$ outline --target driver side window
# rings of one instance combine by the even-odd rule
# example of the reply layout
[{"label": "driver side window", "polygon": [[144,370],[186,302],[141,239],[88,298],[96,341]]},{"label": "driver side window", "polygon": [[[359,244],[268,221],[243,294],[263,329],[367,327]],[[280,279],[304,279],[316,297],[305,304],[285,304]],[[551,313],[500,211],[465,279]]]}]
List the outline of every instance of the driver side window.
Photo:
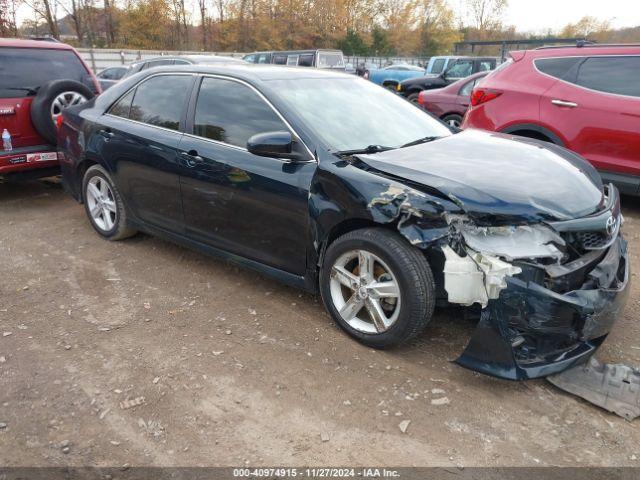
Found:
[{"label": "driver side window", "polygon": [[194,122],[194,134],[198,136],[235,146],[245,148],[250,137],[259,133],[278,131],[289,131],[286,125],[270,106],[252,89],[241,83],[230,80],[206,77],[202,81],[197,99]]},{"label": "driver side window", "polygon": [[446,73],[447,77],[456,78],[463,78],[468,76],[472,74],[473,68],[473,63],[470,61],[462,61],[464,62],[459,62],[454,65],[449,69],[448,69]]}]

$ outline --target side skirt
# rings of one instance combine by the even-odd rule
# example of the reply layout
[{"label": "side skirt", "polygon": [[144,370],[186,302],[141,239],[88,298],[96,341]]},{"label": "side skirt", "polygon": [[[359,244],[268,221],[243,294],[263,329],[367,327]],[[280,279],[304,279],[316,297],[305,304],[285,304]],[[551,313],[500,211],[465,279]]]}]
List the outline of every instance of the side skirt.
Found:
[{"label": "side skirt", "polygon": [[159,228],[147,225],[137,221],[131,221],[131,225],[138,230],[156,237],[162,238],[204,254],[214,256],[228,261],[239,266],[251,269],[274,279],[284,284],[307,291],[314,293],[315,289],[309,285],[313,282],[308,282],[306,276],[299,276],[261,263],[191,239],[181,235]]}]

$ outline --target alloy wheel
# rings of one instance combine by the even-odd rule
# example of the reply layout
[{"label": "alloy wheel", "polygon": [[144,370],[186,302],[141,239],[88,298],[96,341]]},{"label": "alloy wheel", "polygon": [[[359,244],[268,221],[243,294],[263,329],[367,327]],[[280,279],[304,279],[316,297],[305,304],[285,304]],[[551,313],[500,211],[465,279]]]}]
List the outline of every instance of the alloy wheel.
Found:
[{"label": "alloy wheel", "polygon": [[384,332],[391,328],[397,320],[400,312],[401,295],[399,283],[391,270],[384,261],[374,254],[368,251],[360,249],[349,251],[341,255],[332,266],[330,278],[331,299],[335,308],[343,320],[354,329],[364,333],[374,334]]},{"label": "alloy wheel", "polygon": [[87,184],[86,195],[86,199],[89,213],[95,225],[105,233],[110,231],[114,228],[117,218],[117,208],[113,191],[106,180],[98,176],[93,176]]},{"label": "alloy wheel", "polygon": [[59,116],[61,115],[63,110],[71,106],[78,105],[86,102],[87,100],[85,96],[77,92],[73,91],[67,91],[58,95],[53,101],[51,105],[51,114],[54,124]]}]

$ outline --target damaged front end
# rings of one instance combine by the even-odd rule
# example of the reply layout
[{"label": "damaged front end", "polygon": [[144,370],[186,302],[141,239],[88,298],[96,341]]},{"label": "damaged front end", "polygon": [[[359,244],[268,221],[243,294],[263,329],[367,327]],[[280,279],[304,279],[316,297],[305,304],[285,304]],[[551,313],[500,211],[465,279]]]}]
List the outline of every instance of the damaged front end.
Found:
[{"label": "damaged front end", "polygon": [[627,244],[619,231],[622,220],[619,195],[614,186],[607,185],[604,200],[596,214],[568,220],[531,222],[524,225],[496,226],[483,220],[482,225],[461,209],[454,211],[444,208],[430,196],[411,189],[386,191],[368,205],[377,221],[395,222],[400,233],[416,246],[429,251],[439,250],[444,257],[442,281],[448,302],[465,306],[479,304],[482,308],[478,325],[466,348],[456,362],[462,366],[497,377],[516,380],[540,377],[559,372],[587,360],[604,340],[625,304],[628,293],[629,269],[627,258]]},{"label": "damaged front end", "polygon": [[[595,215],[567,221],[516,227],[478,228],[454,216],[450,223],[454,232],[449,242],[458,249],[455,253],[450,245],[443,247],[445,254],[450,250],[445,266],[445,290],[457,293],[459,297],[449,298],[450,302],[463,304],[480,303],[483,307],[477,327],[467,347],[457,361],[462,366],[498,377],[516,380],[546,376],[585,361],[604,340],[625,304],[628,293],[629,269],[627,258],[627,244],[619,231],[622,220],[619,196],[615,187],[609,185],[605,207]],[[460,278],[451,274],[465,258],[470,259],[482,273],[482,279],[467,283],[465,287],[479,292],[476,298],[460,296]],[[501,262],[498,268],[486,268],[496,262]],[[484,294],[477,286],[483,282]]]}]

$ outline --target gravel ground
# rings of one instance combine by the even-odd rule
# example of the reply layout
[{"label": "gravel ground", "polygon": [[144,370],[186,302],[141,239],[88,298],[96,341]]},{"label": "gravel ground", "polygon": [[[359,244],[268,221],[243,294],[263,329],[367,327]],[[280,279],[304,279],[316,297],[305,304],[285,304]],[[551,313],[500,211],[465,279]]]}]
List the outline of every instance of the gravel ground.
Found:
[{"label": "gravel ground", "polygon": [[[404,348],[383,352],[363,347],[343,334],[324,311],[319,298],[276,283],[264,277],[143,234],[118,244],[101,240],[91,228],[83,210],[54,182],[36,182],[24,185],[0,184],[0,441],[0,462],[6,466],[117,465],[194,466],[290,465],[495,466],[615,466],[640,466],[640,431],[637,426],[560,391],[543,380],[514,383],[476,374],[451,363],[464,348],[474,326],[456,310],[440,311],[423,336]],[[598,355],[602,360],[640,366],[639,288],[633,283],[628,307]],[[640,199],[624,198],[625,232],[630,241],[633,272],[639,270]]]}]

